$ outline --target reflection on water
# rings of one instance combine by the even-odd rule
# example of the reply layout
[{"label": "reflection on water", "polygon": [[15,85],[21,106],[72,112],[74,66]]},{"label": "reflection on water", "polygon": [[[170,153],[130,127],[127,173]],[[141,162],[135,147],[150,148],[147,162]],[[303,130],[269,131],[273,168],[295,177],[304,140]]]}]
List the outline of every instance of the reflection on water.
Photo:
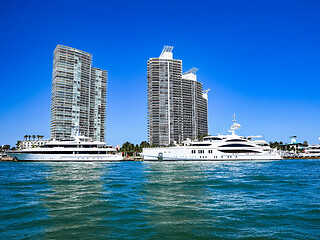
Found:
[{"label": "reflection on water", "polygon": [[146,221],[145,215],[148,211],[145,206],[144,197],[141,188],[145,184],[144,177],[144,167],[141,163],[130,162],[125,164],[117,163],[95,163],[85,164],[81,163],[67,164],[55,164],[50,166],[50,174],[47,178],[49,185],[52,186],[51,192],[45,199],[45,204],[50,215],[46,232],[48,238],[82,238],[105,239],[105,237],[120,239],[127,238],[134,238],[139,235],[148,237],[150,228]]},{"label": "reflection on water", "polygon": [[319,229],[320,215],[320,161],[316,160],[259,162],[131,162],[109,163],[1,163],[0,174],[0,230],[2,239],[162,239],[305,239],[320,239]]},{"label": "reflection on water", "polygon": [[59,239],[80,238],[84,236],[94,238],[100,235],[104,227],[105,207],[104,199],[102,194],[103,190],[103,186],[101,178],[105,171],[103,163],[53,163],[48,166],[50,173],[46,179],[52,191],[44,199],[44,205],[48,210],[49,218],[47,223],[46,238]]},{"label": "reflection on water", "polygon": [[149,212],[148,207],[145,203],[145,196],[143,188],[146,183],[144,175],[145,167],[141,162],[128,162],[124,164],[115,164],[109,167],[103,178],[104,195],[106,199],[109,209],[108,215],[104,216],[107,218],[106,226],[111,230],[107,233],[109,238],[120,239],[145,239],[152,235],[153,230],[152,230],[147,221],[146,216]]},{"label": "reflection on water", "polygon": [[97,238],[107,236],[119,239],[140,237],[145,239],[152,238],[182,238],[185,234],[196,237],[205,234],[209,234],[211,218],[202,202],[205,197],[205,188],[202,182],[205,178],[203,170],[199,168],[199,164],[175,163],[150,163],[132,162],[124,164],[54,164],[50,166],[50,174],[46,177],[51,188],[51,193],[43,200],[50,216],[46,233],[48,238],[72,237],[76,238],[85,236]]},{"label": "reflection on water", "polygon": [[148,218],[149,223],[156,230],[154,233],[159,239],[164,238],[181,239],[185,237],[194,238],[202,236],[210,236],[211,224],[212,220],[204,203],[206,187],[203,183],[205,180],[205,173],[201,163],[170,162],[166,163],[158,162],[153,163],[146,163],[147,167],[146,172],[147,183],[145,186],[145,192],[147,203],[150,208]]}]

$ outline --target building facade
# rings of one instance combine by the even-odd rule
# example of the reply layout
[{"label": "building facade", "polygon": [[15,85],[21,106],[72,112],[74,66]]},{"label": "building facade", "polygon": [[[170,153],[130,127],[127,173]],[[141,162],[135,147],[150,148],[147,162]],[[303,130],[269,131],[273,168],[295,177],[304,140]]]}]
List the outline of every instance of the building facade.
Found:
[{"label": "building facade", "polygon": [[66,139],[75,134],[74,130],[74,126],[79,125],[79,130],[81,135],[90,137],[98,141],[105,141],[105,128],[106,106],[107,82],[107,71],[98,68],[92,67],[92,55],[83,51],[62,45],[58,45],[54,51],[51,106],[51,139]]},{"label": "building facade", "polygon": [[182,76],[182,102],[183,116],[182,135],[184,140],[188,138],[191,139],[196,139],[200,137],[204,136],[208,134],[208,116],[207,112],[208,98],[208,91],[203,91],[202,83],[198,82],[196,72],[199,69],[193,68],[186,72]]},{"label": "building facade", "polygon": [[167,146],[176,142],[180,143],[188,138],[194,139],[201,135],[205,135],[208,133],[207,112],[207,99],[203,97],[202,84],[197,81],[194,69],[182,74],[182,60],[173,59],[172,51],[173,47],[165,46],[159,58],[150,58],[148,61],[148,73],[147,77],[148,81],[148,135],[149,143],[153,145],[163,146]]}]

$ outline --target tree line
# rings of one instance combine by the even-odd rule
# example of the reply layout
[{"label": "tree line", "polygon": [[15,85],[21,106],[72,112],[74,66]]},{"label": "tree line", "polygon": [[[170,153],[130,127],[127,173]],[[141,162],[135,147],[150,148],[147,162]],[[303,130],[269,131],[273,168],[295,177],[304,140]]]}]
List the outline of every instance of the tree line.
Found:
[{"label": "tree line", "polygon": [[[31,141],[32,138],[33,140],[34,141],[38,141],[43,140],[44,135],[24,135],[25,142],[26,141]],[[19,146],[21,142],[21,141],[18,140],[16,144],[16,147],[10,147],[12,146],[7,144],[0,146],[0,150],[3,151],[12,150],[16,150]]]},{"label": "tree line", "polygon": [[24,137],[25,141],[29,140],[30,142],[32,137],[33,141],[35,141],[37,138],[38,142],[39,140],[43,140],[43,137],[45,136],[41,135],[25,135]]},{"label": "tree line", "polygon": [[153,147],[146,141],[143,141],[139,144],[141,145],[137,144],[136,145],[130,142],[126,141],[121,147],[118,151],[127,153],[130,156],[134,155],[136,153],[141,153],[143,148]]},{"label": "tree line", "polygon": [[7,144],[0,146],[1,153],[2,152],[10,150],[16,150],[20,144],[21,141],[17,141],[16,146],[17,147],[10,147],[12,146]]}]

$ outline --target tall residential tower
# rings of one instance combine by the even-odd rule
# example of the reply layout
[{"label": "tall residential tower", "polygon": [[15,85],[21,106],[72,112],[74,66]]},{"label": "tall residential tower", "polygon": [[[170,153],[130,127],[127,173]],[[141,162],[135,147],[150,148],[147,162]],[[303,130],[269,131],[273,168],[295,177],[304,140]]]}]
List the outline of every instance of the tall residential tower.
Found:
[{"label": "tall residential tower", "polygon": [[92,67],[92,55],[83,51],[58,44],[54,52],[52,85],[51,112],[51,138],[56,139],[63,139],[68,138],[74,134],[73,130],[75,125],[79,124],[80,135],[87,136],[99,141],[105,141],[105,128],[106,106],[107,82],[107,71],[98,68]]},{"label": "tall residential tower", "polygon": [[148,63],[148,136],[150,144],[161,146],[167,146],[175,142],[180,142],[188,138],[193,139],[197,138],[201,135],[205,135],[208,133],[207,110],[207,94],[202,92],[202,84],[198,82],[196,76],[194,68],[182,75],[182,61],[173,59],[172,51],[174,47],[165,46],[159,58],[149,58]]},{"label": "tall residential tower", "polygon": [[208,98],[208,91],[210,90],[203,91],[202,83],[198,82],[196,72],[199,69],[195,68],[192,68],[186,72],[182,76],[182,96],[183,122],[183,139],[189,138],[192,139],[196,139],[200,137],[208,134],[208,116],[207,112]]}]

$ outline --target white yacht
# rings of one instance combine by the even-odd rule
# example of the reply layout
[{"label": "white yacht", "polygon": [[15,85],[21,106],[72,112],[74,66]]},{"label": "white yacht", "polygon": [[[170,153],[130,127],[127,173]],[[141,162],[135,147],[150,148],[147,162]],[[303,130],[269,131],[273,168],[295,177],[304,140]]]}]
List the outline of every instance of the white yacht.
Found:
[{"label": "white yacht", "polygon": [[235,130],[240,128],[240,124],[236,123],[235,116],[230,131],[231,135],[221,135],[204,137],[202,141],[186,141],[183,146],[166,147],[148,148],[143,148],[143,158],[150,161],[155,160],[172,161],[176,160],[193,161],[221,161],[244,160],[278,160],[282,159],[275,149],[271,149],[264,140],[256,140],[251,137],[246,138],[235,134]]},{"label": "white yacht", "polygon": [[123,160],[122,154],[117,153],[117,150],[111,147],[106,146],[106,143],[97,141],[93,141],[90,137],[79,136],[79,134],[75,134],[77,135],[70,138],[72,139],[62,140],[54,140],[50,141],[43,146],[34,148],[24,149],[17,151],[11,151],[7,154],[19,161],[31,161],[74,162],[96,162],[115,161],[119,161]]},{"label": "white yacht", "polygon": [[307,158],[318,157],[316,158],[320,157],[320,145],[309,145],[306,149],[305,147],[304,153],[303,151],[302,156]]}]

